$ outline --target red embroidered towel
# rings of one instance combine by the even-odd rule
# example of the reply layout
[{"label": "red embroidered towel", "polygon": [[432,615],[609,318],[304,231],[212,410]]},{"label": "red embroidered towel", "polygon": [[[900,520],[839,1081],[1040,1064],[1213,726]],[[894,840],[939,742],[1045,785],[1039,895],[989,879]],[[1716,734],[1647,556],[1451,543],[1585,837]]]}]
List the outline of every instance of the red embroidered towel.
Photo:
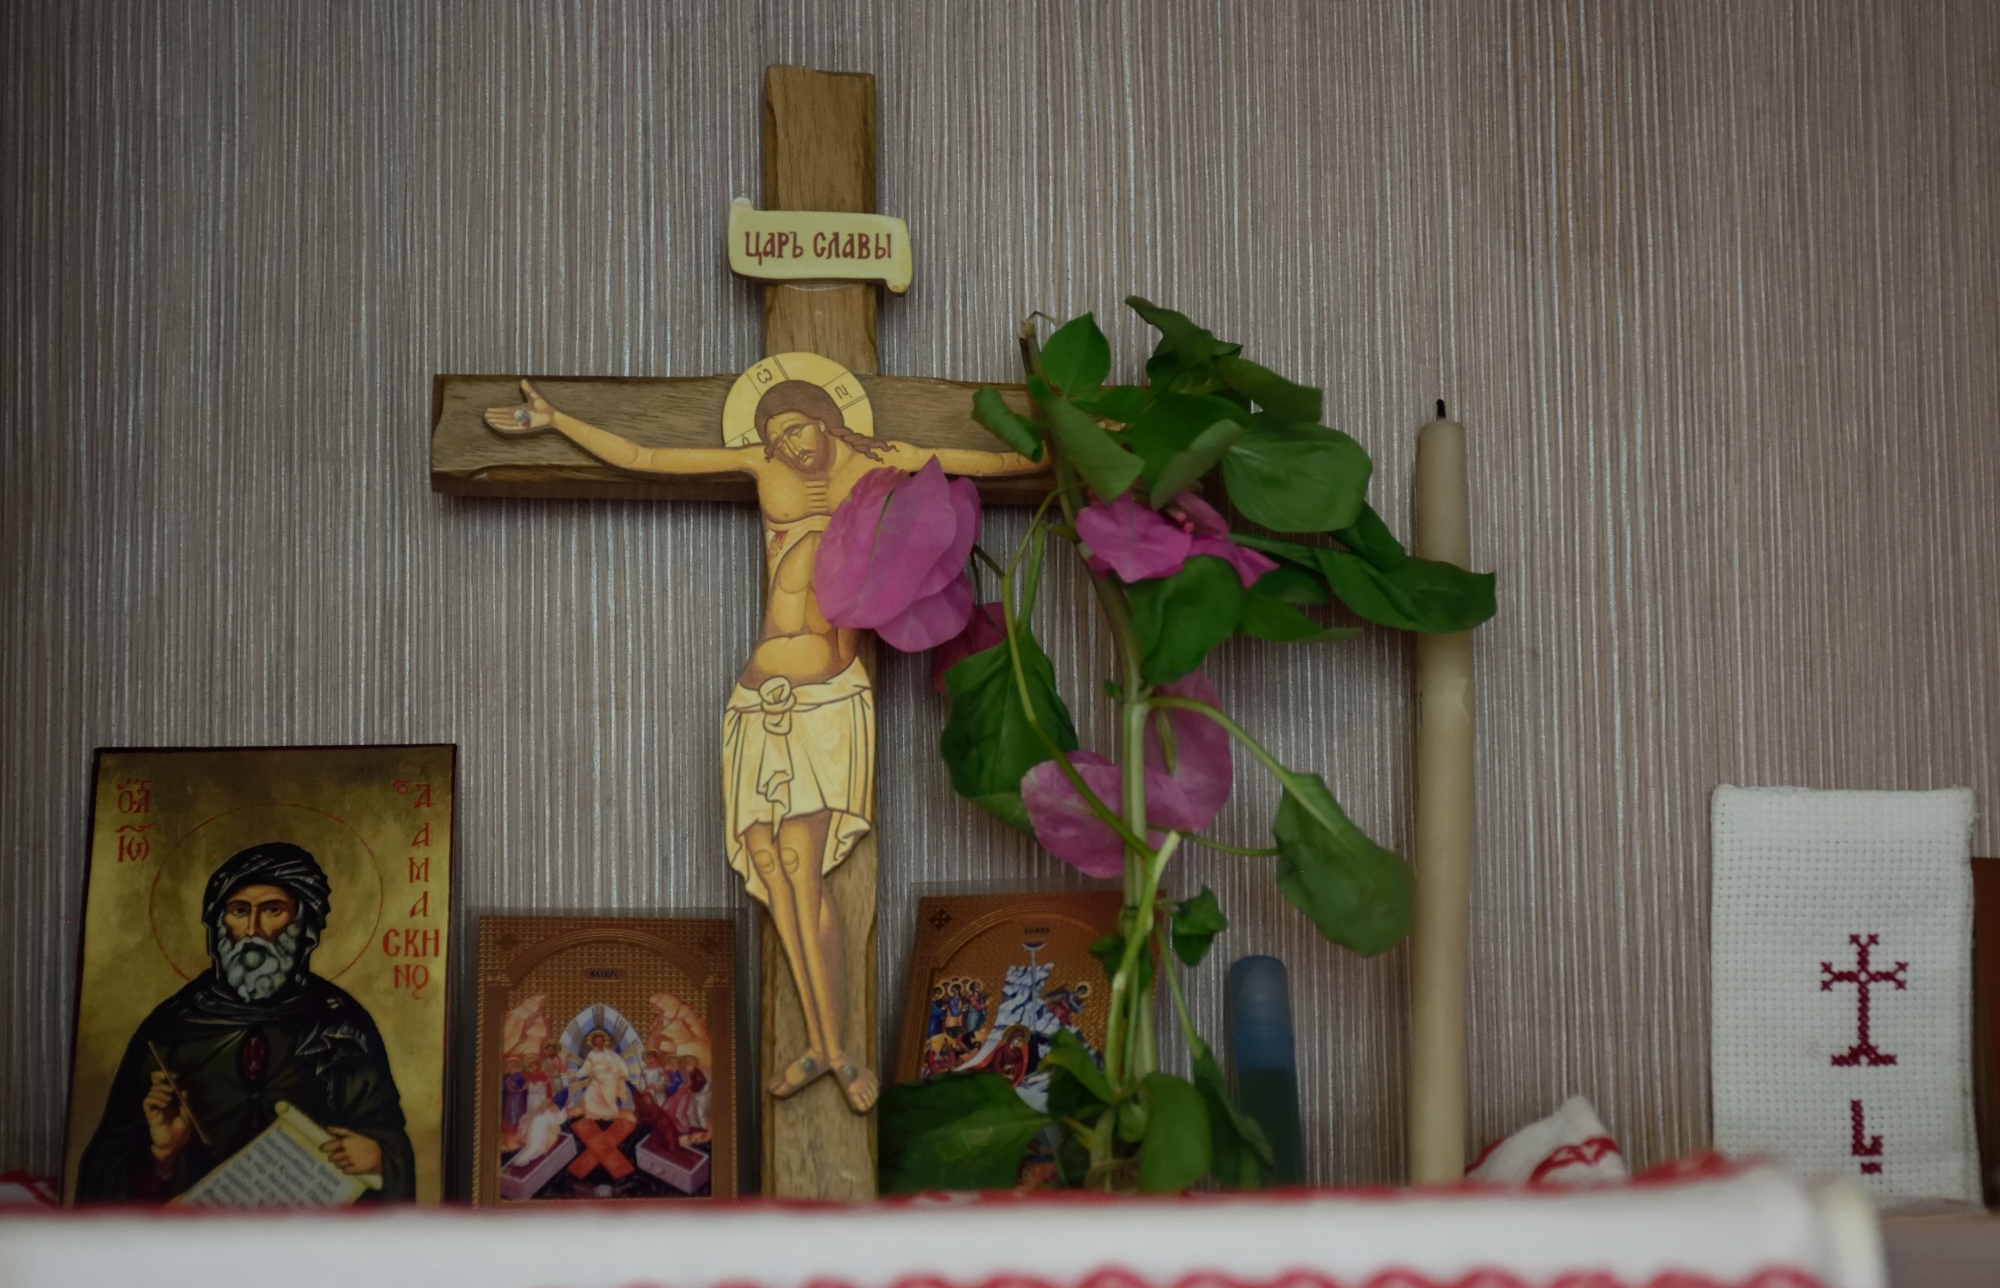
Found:
[{"label": "red embroidered towel", "polygon": [[1492,1143],[1465,1169],[1468,1180],[1559,1186],[1583,1186],[1624,1181],[1630,1174],[1617,1144],[1584,1096],[1572,1096],[1553,1114]]}]

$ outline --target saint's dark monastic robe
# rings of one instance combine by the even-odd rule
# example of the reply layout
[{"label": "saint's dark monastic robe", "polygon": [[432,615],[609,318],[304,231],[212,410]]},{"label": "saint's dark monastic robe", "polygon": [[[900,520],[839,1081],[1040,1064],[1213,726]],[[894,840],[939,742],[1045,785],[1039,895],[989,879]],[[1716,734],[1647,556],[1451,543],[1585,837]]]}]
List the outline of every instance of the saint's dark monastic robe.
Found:
[{"label": "saint's dark monastic robe", "polygon": [[[242,851],[219,868],[209,882],[203,909],[213,959],[221,929],[220,912],[229,895],[248,885],[269,884],[284,888],[298,900],[302,939],[298,962],[282,987],[266,1000],[245,1001],[213,965],[157,1007],[136,1029],[115,1076],[97,1129],[80,1160],[76,1195],[79,1202],[161,1202],[185,1190],[272,1124],[276,1102],[290,1102],[323,1128],[347,1128],[381,1146],[382,1190],[365,1194],[362,1201],[406,1201],[414,1197],[414,1154],[381,1036],[367,1011],[345,991],[307,971],[307,961],[325,925],[329,905],[327,881],[312,856],[297,846],[272,843]],[[156,1166],[142,1104],[162,1063],[174,1076],[208,1140],[192,1137],[168,1167]]]}]

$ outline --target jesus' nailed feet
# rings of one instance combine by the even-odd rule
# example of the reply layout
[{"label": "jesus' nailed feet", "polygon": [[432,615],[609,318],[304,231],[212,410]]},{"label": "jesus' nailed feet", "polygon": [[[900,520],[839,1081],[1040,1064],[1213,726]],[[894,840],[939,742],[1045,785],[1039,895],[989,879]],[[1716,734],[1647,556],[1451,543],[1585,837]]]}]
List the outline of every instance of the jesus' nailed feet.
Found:
[{"label": "jesus' nailed feet", "polygon": [[878,1092],[878,1081],[871,1071],[838,1053],[828,1057],[816,1052],[810,1052],[795,1061],[769,1082],[768,1090],[774,1097],[783,1098],[790,1096],[824,1074],[831,1072],[837,1075],[850,1105],[856,1113],[865,1113],[875,1102]]}]

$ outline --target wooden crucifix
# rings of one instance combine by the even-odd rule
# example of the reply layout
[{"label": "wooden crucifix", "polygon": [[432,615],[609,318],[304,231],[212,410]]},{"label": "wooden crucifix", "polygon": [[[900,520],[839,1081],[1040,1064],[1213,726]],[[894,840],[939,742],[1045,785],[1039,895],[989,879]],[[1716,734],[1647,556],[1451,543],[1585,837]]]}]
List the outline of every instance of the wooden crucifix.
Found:
[{"label": "wooden crucifix", "polygon": [[[828,517],[862,476],[883,465],[913,471],[935,457],[947,472],[975,476],[988,503],[1028,503],[1046,493],[1046,476],[970,420],[972,384],[877,376],[876,286],[862,281],[767,285],[764,360],[736,378],[593,379],[439,376],[433,390],[432,488],[472,496],[757,500],[766,533],[764,619],[759,642],[725,703],[723,753],[727,859],[767,912],[762,943],[763,1192],[774,1196],[823,1199],[867,1198],[875,1193],[876,889],[872,635],[832,627],[820,616],[812,585],[813,560]],[[766,72],[763,143],[764,208],[773,211],[873,212],[876,202],[874,77],[771,66]],[[1002,394],[1025,411],[1025,392],[1013,387]]]}]

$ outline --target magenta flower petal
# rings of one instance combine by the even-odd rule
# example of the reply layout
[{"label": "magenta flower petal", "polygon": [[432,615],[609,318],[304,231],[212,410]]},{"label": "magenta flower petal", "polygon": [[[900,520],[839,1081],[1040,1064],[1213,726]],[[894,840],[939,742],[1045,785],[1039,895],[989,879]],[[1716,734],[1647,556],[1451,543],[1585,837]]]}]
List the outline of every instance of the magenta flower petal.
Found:
[{"label": "magenta flower petal", "polygon": [[845,501],[836,509],[823,533],[814,566],[814,592],[822,612],[832,624],[845,627],[866,584],[882,506],[907,475],[897,469],[885,468],[869,471],[856,484]]},{"label": "magenta flower petal", "polygon": [[[1021,783],[1022,798],[1038,841],[1058,858],[1090,876],[1104,878],[1116,877],[1122,874],[1124,847],[1117,834],[1090,811],[1055,760],[1049,760],[1028,771]],[[1099,799],[1114,806],[1121,792],[1118,768],[1093,752],[1073,752],[1069,759]]]},{"label": "magenta flower petal", "polygon": [[1152,839],[1156,844],[1163,834],[1159,829],[1173,829],[1185,831],[1199,831],[1213,821],[1213,814],[1204,812],[1189,797],[1182,785],[1162,772],[1149,767],[1146,776],[1148,822]]},{"label": "magenta flower petal", "polygon": [[964,630],[958,635],[938,646],[933,661],[934,685],[940,694],[946,693],[945,674],[959,661],[995,646],[1005,638],[1003,607],[998,601],[977,606],[969,616]]},{"label": "magenta flower petal", "polygon": [[[1184,710],[1170,710],[1164,713],[1173,732],[1176,753],[1173,773],[1168,776],[1156,722],[1149,720],[1146,738],[1148,778],[1149,823],[1191,831],[1207,828],[1219,813],[1233,788],[1233,772],[1229,735],[1222,727],[1201,713]],[[1198,671],[1173,684],[1161,686],[1158,692],[1219,705],[1211,683]],[[1155,777],[1169,778],[1178,797],[1160,793],[1161,803],[1171,809],[1177,804],[1186,810],[1170,819],[1165,811],[1155,807]]]},{"label": "magenta flower petal", "polygon": [[918,472],[906,478],[885,500],[871,553],[869,579],[856,603],[856,617],[866,619],[861,623],[872,627],[902,614],[914,601],[938,593],[963,563],[963,555],[940,576],[935,574],[938,565],[957,541],[959,523],[949,482],[934,457]]},{"label": "magenta flower petal", "polygon": [[973,609],[973,593],[969,578],[961,574],[938,593],[912,602],[904,612],[877,625],[874,629],[884,642],[903,652],[918,652],[936,647],[963,632]]},{"label": "magenta flower petal", "polygon": [[[1022,779],[1022,797],[1038,840],[1057,857],[1091,876],[1116,877],[1123,871],[1123,844],[1117,833],[1088,809],[1055,760],[1040,763]],[[1163,840],[1162,828],[1194,829],[1206,825],[1213,815],[1203,818],[1180,785],[1159,770],[1147,768],[1148,842],[1156,846]],[[1103,803],[1116,810],[1122,797],[1122,782],[1118,766],[1093,752],[1072,752],[1070,758],[1082,778]]]},{"label": "magenta flower petal", "polygon": [[1187,532],[1167,521],[1128,492],[1109,504],[1093,503],[1076,516],[1077,537],[1089,547],[1093,572],[1107,568],[1127,583],[1168,576],[1180,569],[1188,557],[1192,539]]},{"label": "magenta flower petal", "polygon": [[[961,477],[948,480],[946,495],[955,521],[954,538],[920,583],[913,597],[919,599],[938,593],[952,579],[961,574],[980,532],[982,513],[976,486],[970,479]],[[943,473],[934,457],[925,467],[925,472]]]},{"label": "magenta flower petal", "polygon": [[1229,529],[1221,514],[1192,492],[1183,492],[1167,505],[1168,515],[1184,518],[1190,526],[1186,529],[1196,536],[1227,536]]},{"label": "magenta flower petal", "polygon": [[952,503],[950,485],[934,459],[913,476],[893,469],[870,471],[832,516],[822,540],[814,578],[821,611],[836,627],[873,628],[906,612],[939,561],[958,540],[959,517]]},{"label": "magenta flower petal", "polygon": [[1190,557],[1208,555],[1223,559],[1233,567],[1245,588],[1253,586],[1262,576],[1278,566],[1276,561],[1255,550],[1240,546],[1225,537],[1197,536],[1191,540]]}]

